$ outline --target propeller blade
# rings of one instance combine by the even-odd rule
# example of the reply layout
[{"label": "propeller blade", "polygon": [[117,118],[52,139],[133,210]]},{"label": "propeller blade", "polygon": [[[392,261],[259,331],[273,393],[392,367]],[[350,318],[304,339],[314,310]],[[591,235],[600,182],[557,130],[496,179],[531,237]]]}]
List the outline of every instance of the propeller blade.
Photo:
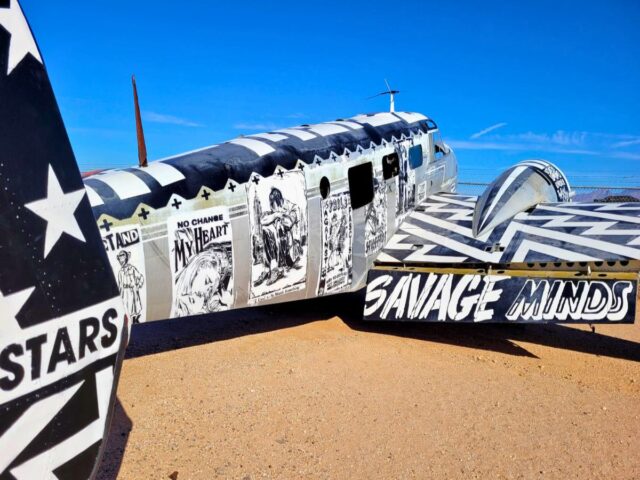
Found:
[{"label": "propeller blade", "polygon": [[385,91],[369,97],[367,97],[367,100],[375,98],[379,96],[387,95],[393,92]]}]

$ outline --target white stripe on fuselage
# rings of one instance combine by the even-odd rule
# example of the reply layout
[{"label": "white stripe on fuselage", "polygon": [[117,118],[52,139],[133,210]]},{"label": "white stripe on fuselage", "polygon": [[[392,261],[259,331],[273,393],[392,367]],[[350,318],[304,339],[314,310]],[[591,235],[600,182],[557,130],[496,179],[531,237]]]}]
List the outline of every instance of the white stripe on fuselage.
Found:
[{"label": "white stripe on fuselage", "polygon": [[85,190],[86,188],[88,199],[89,197],[90,205],[93,207],[99,206],[104,204],[104,202],[97,192],[94,189],[87,185],[85,185]]},{"label": "white stripe on fuselage", "polygon": [[168,164],[160,162],[151,162],[147,167],[139,168],[139,170],[153,177],[162,187],[181,181],[185,179],[184,175],[174,167]]},{"label": "white stripe on fuselage", "polygon": [[325,123],[321,124],[318,124],[308,127],[308,130],[318,135],[323,137],[335,134],[344,133],[349,131],[348,129],[342,126],[334,124]]},{"label": "white stripe on fuselage", "polygon": [[289,128],[291,129],[285,129],[277,130],[277,132],[285,134],[291,136],[299,138],[301,140],[305,141],[314,139],[316,136],[306,131],[297,129]]},{"label": "white stripe on fuselage", "polygon": [[359,115],[351,119],[360,123],[367,123],[375,127],[381,126],[393,123],[400,122],[398,118],[391,113],[381,113],[369,116],[365,115]]},{"label": "white stripe on fuselage", "polygon": [[288,139],[285,135],[282,135],[274,133],[262,133],[260,134],[253,134],[248,136],[253,138],[253,137],[261,139],[268,140],[272,142],[277,142]]},{"label": "white stripe on fuselage", "polygon": [[238,138],[227,143],[238,145],[248,149],[260,156],[263,156],[275,152],[275,149],[266,143],[259,140],[248,138]]},{"label": "white stripe on fuselage", "polygon": [[150,190],[146,183],[133,173],[126,171],[112,171],[97,175],[90,178],[96,181],[103,182],[113,190],[117,194],[119,198],[123,200],[150,193]]},{"label": "white stripe on fuselage", "polygon": [[407,122],[409,123],[413,123],[424,120],[428,120],[426,119],[428,118],[421,114],[416,113],[404,112],[395,112],[395,115],[401,118]]}]

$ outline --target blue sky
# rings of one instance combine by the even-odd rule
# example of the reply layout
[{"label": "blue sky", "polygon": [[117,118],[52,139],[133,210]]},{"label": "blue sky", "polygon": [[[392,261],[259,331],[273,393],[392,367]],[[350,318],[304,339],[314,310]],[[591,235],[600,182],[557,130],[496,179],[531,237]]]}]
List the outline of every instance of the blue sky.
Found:
[{"label": "blue sky", "polygon": [[577,184],[640,183],[640,3],[634,0],[565,2],[561,1],[510,2],[352,1],[263,2],[111,0],[49,2],[21,0],[39,42],[81,169],[133,165],[137,158],[130,75],[136,73],[150,158],[154,159],[224,141],[239,135],[388,109],[386,98],[366,99],[384,88],[385,77],[402,92],[397,99],[397,109],[426,113],[440,125],[444,140],[456,149],[463,180],[489,180],[520,159],[535,157],[555,161]]}]

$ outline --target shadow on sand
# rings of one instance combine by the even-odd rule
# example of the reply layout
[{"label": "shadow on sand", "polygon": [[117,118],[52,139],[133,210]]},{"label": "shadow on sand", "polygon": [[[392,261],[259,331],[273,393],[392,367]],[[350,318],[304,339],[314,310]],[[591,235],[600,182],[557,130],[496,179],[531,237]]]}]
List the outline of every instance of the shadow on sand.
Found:
[{"label": "shadow on sand", "polygon": [[116,398],[116,404],[115,404],[106,446],[103,455],[100,467],[95,480],[114,480],[118,478],[119,472],[127,445],[129,436],[133,426],[131,421],[118,398]]},{"label": "shadow on sand", "polygon": [[131,358],[243,336],[256,334],[301,325],[338,316],[351,328],[359,331],[398,336],[473,348],[520,356],[536,357],[512,341],[520,341],[597,355],[636,361],[640,361],[640,343],[588,331],[584,331],[560,325],[455,324],[432,324],[389,322],[362,322],[363,291],[352,293],[304,301],[218,313],[208,317],[192,317],[138,325],[134,327],[126,358]]},{"label": "shadow on sand", "polygon": [[[533,354],[512,342],[519,341],[591,354],[640,362],[640,343],[558,325],[455,324],[431,324],[388,322],[362,322],[363,291],[312,300],[219,313],[208,317],[192,317],[138,325],[134,326],[126,358],[132,358],[244,336],[297,326],[338,316],[353,330],[410,338],[508,354],[536,358]],[[112,480],[118,477],[132,424],[119,400],[117,400],[107,443],[97,480]]]}]

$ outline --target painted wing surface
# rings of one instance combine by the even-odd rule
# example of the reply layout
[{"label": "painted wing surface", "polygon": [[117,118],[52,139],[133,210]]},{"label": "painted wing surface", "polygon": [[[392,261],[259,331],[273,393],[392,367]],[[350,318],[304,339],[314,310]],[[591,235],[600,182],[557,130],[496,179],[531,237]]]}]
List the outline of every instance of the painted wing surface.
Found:
[{"label": "painted wing surface", "polygon": [[457,264],[501,265],[540,262],[640,262],[640,203],[573,203],[540,204],[530,211],[517,214],[511,221],[503,223],[487,234],[477,237],[473,235],[472,224],[477,197],[448,194],[437,194],[428,198],[406,219],[378,259],[378,263],[394,263],[428,265]]},{"label": "painted wing surface", "polygon": [[470,321],[515,322],[520,321],[633,322],[636,314],[637,290],[637,274],[640,269],[640,203],[568,203],[540,204],[515,216],[484,235],[474,236],[472,226],[477,197],[449,194],[437,194],[429,197],[410,214],[380,254],[369,277],[368,299],[365,311],[365,318],[428,321]]},{"label": "painted wing surface", "polygon": [[123,305],[109,264],[40,53],[18,1],[8,0],[0,6],[0,155],[0,478],[31,479],[64,479],[89,478],[95,473],[113,405],[117,377],[127,337]]}]

